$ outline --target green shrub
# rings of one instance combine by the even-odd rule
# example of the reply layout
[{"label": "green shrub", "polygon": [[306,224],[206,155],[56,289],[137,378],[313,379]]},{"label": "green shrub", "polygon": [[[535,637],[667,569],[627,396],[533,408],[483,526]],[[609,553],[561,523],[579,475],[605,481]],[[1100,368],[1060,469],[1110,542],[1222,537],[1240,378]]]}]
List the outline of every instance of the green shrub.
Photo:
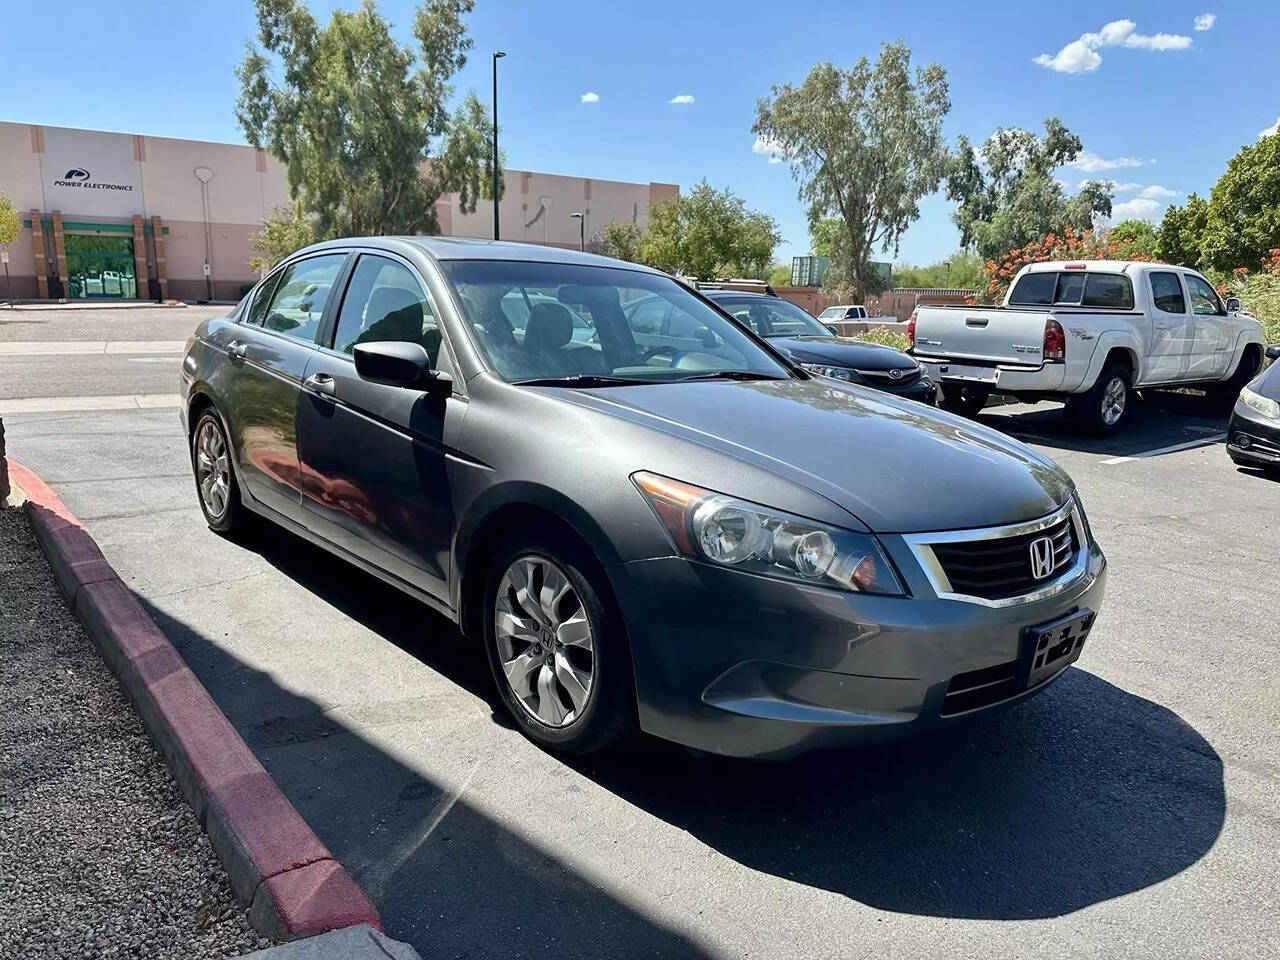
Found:
[{"label": "green shrub", "polygon": [[884,327],[875,327],[855,336],[854,339],[884,345],[902,351],[907,351],[909,343],[905,335],[890,330]]}]

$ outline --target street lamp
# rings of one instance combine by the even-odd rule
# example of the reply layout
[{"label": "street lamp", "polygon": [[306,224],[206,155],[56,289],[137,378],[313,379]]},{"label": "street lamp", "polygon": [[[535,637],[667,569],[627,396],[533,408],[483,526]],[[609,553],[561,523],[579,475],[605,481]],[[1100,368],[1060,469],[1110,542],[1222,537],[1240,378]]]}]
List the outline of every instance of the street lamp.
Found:
[{"label": "street lamp", "polygon": [[579,212],[574,212],[570,214],[570,219],[578,219],[580,227],[580,251],[585,251],[585,217],[583,213]]},{"label": "street lamp", "polygon": [[493,194],[493,201],[494,239],[498,240],[500,236],[499,219],[499,188],[498,135],[498,107],[497,60],[506,56],[504,51],[495,51],[492,55],[493,113],[493,141],[492,162],[493,182],[492,186]]}]

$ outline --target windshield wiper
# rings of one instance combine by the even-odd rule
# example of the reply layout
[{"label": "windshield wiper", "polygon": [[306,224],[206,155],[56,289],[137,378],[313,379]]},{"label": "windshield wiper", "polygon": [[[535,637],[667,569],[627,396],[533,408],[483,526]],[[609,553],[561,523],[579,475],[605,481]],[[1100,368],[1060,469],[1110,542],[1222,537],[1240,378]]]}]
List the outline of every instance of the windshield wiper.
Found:
[{"label": "windshield wiper", "polygon": [[690,376],[675,378],[674,382],[683,382],[720,379],[747,381],[757,381],[764,380],[771,381],[788,379],[789,378],[759,372],[738,370],[725,370],[723,371],[714,371]]},{"label": "windshield wiper", "polygon": [[642,379],[589,374],[555,377],[544,377],[513,381],[514,385],[531,386],[559,386],[575,388],[584,388],[629,385],[651,384],[658,381]]}]

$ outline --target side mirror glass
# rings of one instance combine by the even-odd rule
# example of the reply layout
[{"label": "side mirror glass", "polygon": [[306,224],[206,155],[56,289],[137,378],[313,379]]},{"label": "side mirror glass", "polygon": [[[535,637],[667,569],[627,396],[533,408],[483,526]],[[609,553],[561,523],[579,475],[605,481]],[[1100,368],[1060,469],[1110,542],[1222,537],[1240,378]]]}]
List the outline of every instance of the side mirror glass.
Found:
[{"label": "side mirror glass", "polygon": [[1280,359],[1280,343],[1275,343],[1267,346],[1265,351],[1265,355],[1268,359],[1275,360]]},{"label": "side mirror glass", "polygon": [[1228,313],[1239,313],[1242,309],[1242,303],[1240,298],[1232,296],[1226,299],[1225,307]]},{"label": "side mirror glass", "polygon": [[403,341],[381,341],[356,344],[353,352],[356,371],[361,379],[390,386],[419,390],[439,396],[449,396],[452,390],[452,379],[446,374],[432,369],[429,356],[421,344]]},{"label": "side mirror glass", "polygon": [[709,349],[717,349],[720,345],[720,341],[717,335],[709,328],[705,326],[700,326],[695,333],[696,338],[700,341],[703,346]]}]

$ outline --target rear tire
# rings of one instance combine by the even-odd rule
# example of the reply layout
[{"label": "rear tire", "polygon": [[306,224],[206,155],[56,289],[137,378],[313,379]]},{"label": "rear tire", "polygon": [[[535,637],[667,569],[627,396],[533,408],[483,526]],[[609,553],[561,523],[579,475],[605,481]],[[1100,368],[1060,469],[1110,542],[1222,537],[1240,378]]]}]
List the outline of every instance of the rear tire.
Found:
[{"label": "rear tire", "polygon": [[212,407],[201,414],[192,433],[191,444],[192,464],[200,506],[210,529],[220,533],[229,533],[244,526],[244,514],[234,470],[231,463],[232,449],[223,427],[221,419]]},{"label": "rear tire", "polygon": [[1099,435],[1110,435],[1116,433],[1127,420],[1134,398],[1131,375],[1127,366],[1110,361],[1104,368],[1092,387],[1085,393],[1073,396],[1066,404],[1065,413],[1067,418],[1086,431]]},{"label": "rear tire", "polygon": [[967,384],[946,384],[940,387],[941,397],[939,405],[947,411],[963,416],[972,418],[982,410],[992,391],[988,388]]},{"label": "rear tire", "polygon": [[602,751],[626,737],[634,729],[636,710],[630,651],[620,616],[615,613],[593,557],[569,537],[548,532],[516,535],[497,551],[486,578],[482,612],[486,651],[498,693],[520,732],[542,748],[572,755]]}]

